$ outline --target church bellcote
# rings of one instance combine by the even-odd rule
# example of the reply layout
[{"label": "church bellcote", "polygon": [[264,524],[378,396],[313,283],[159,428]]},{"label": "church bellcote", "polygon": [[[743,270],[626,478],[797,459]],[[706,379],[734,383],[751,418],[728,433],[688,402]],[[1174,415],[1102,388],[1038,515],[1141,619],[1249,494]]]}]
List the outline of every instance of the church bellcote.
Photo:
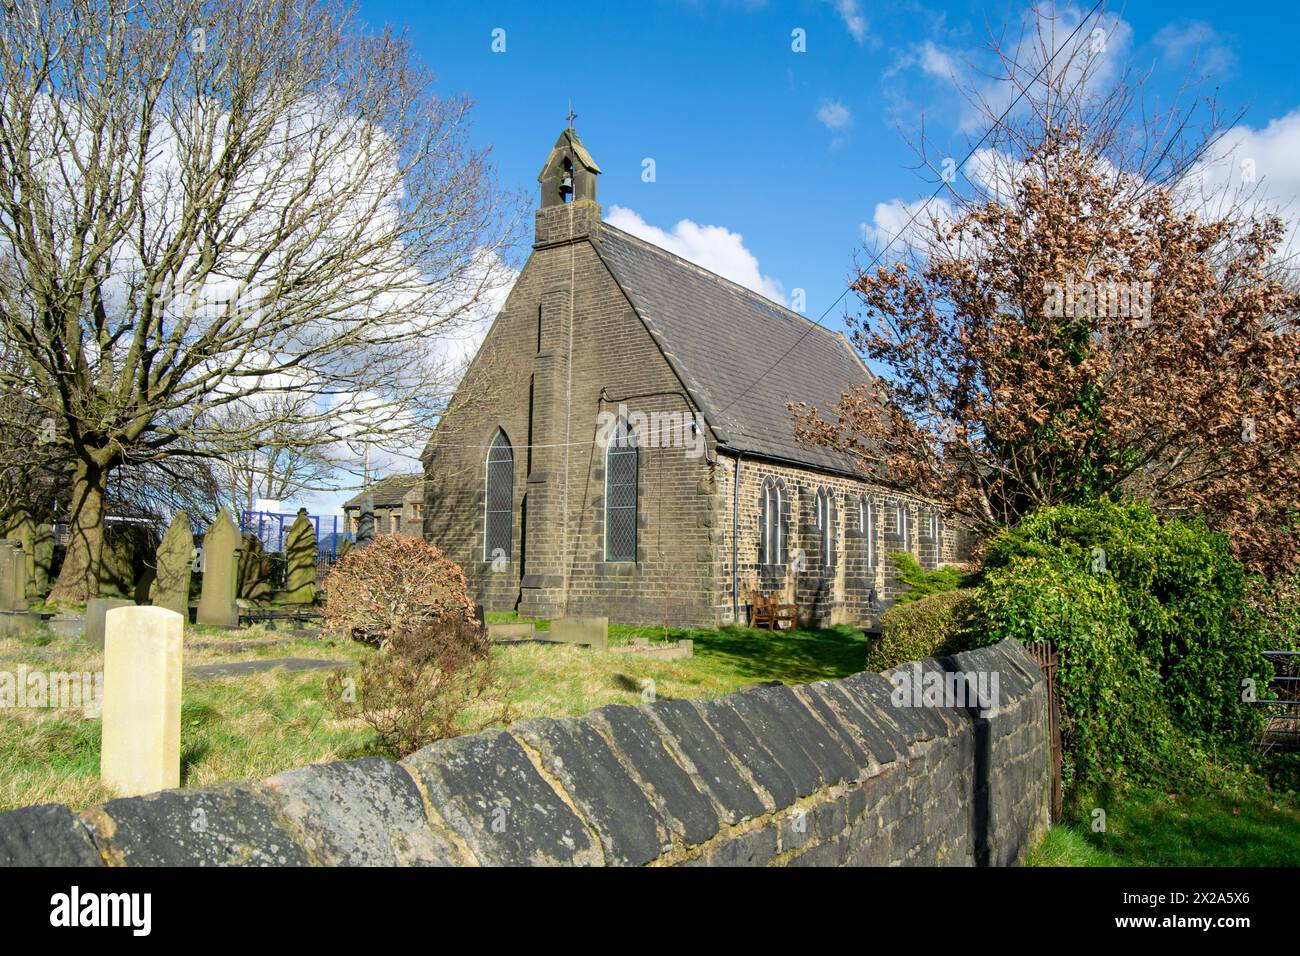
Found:
[{"label": "church bellcote", "polygon": [[597,177],[601,171],[570,125],[560,134],[538,178],[540,186],[540,202],[536,217],[536,246],[548,245],[587,237],[598,238],[600,207],[596,200]]}]

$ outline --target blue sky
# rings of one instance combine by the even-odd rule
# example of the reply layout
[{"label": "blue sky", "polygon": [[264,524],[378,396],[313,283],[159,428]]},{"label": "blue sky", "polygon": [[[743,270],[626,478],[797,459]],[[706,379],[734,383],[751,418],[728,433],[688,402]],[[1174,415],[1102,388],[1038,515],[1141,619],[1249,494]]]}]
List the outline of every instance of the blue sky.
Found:
[{"label": "blue sky", "polygon": [[[971,133],[962,127],[965,109],[944,66],[976,63],[989,30],[1023,17],[1025,3],[663,2],[589,4],[516,2],[406,4],[361,0],[360,15],[373,26],[390,25],[409,34],[421,58],[438,73],[438,91],[469,94],[474,100],[475,140],[491,147],[504,184],[535,194],[535,178],[573,100],[577,129],[603,170],[598,193],[607,217],[615,204],[669,233],[683,219],[741,235],[760,272],[786,291],[806,289],[808,315],[818,316],[839,294],[876,205],[896,199],[915,200],[934,189],[914,169],[915,157],[899,131],[914,132],[923,115],[928,133],[961,157]],[[1116,55],[1140,70],[1153,69],[1151,93],[1165,96],[1185,77],[1195,54],[1212,74],[1222,106],[1248,108],[1244,121],[1256,131],[1300,108],[1295,45],[1300,8],[1285,3],[1258,7],[1193,1],[1176,4],[1135,3],[1111,9],[1131,30]],[[792,52],[791,30],[806,30],[806,53]],[[493,29],[505,30],[505,53],[492,52]],[[642,162],[655,160],[656,182],[642,182]]]},{"label": "blue sky", "polygon": [[[598,194],[606,217],[790,304],[794,289],[805,289],[807,314],[815,319],[840,295],[866,233],[889,222],[890,202],[912,202],[933,192],[904,136],[916,133],[923,118],[927,134],[959,159],[980,132],[953,79],[977,77],[990,30],[1021,22],[1026,3],[946,3],[803,0],[799,2],[656,2],[599,4],[494,2],[412,4],[361,0],[360,15],[371,27],[391,26],[410,37],[419,56],[437,75],[436,93],[465,93],[475,101],[473,139],[491,149],[502,183],[535,199],[537,174],[573,103],[579,134],[603,169]],[[1151,72],[1147,94],[1156,103],[1169,98],[1197,60],[1223,110],[1245,109],[1239,139],[1256,162],[1263,189],[1294,217],[1300,185],[1300,83],[1296,79],[1295,39],[1300,9],[1290,4],[1247,5],[1188,0],[1178,4],[1139,3],[1107,7],[1108,53],[1118,65]],[[1090,4],[1057,7],[1071,28]],[[806,53],[791,49],[796,28],[805,31]],[[645,159],[655,161],[655,182],[641,178]],[[493,52],[494,30],[504,30],[505,52]],[[843,303],[825,322],[840,328]]]}]

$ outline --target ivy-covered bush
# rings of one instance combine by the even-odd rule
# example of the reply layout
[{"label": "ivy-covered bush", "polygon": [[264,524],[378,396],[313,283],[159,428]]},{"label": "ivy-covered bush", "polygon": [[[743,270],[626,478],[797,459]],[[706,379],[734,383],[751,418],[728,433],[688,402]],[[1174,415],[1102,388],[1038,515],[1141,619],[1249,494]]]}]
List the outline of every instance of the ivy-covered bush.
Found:
[{"label": "ivy-covered bush", "polygon": [[957,567],[947,566],[928,570],[923,568],[915,556],[905,550],[891,553],[891,558],[897,570],[898,580],[908,588],[896,599],[895,604],[907,604],[920,601],[931,595],[950,591],[969,585],[973,579],[972,573]]},{"label": "ivy-covered bush", "polygon": [[1253,681],[1261,689],[1272,675],[1262,656],[1263,636],[1256,617],[1248,607],[1245,570],[1230,554],[1228,539],[1197,521],[1159,520],[1146,503],[1118,504],[1105,500],[1086,505],[1062,505],[1040,509],[989,543],[984,567],[990,572],[1026,561],[1038,561],[1094,579],[1113,582],[1137,649],[1155,673],[1170,713],[1185,731],[1208,740],[1248,740],[1258,732],[1259,711],[1243,701],[1243,681]]},{"label": "ivy-covered bush", "polygon": [[366,546],[351,548],[334,566],[324,583],[326,595],[323,611],[323,626],[327,632],[348,636],[356,632],[377,640],[424,622],[448,620],[475,622],[475,605],[462,570],[437,547],[414,537],[396,534],[376,535]]},{"label": "ivy-covered bush", "polygon": [[1181,761],[1179,740],[1154,668],[1140,652],[1121,590],[1112,578],[1075,569],[1059,557],[1023,556],[988,571],[974,597],[971,626],[990,645],[1010,636],[1024,644],[1051,641],[1061,655],[1056,677],[1062,722],[1063,776],[1067,789],[1078,781],[1156,780],[1168,774]]},{"label": "ivy-covered bush", "polygon": [[1287,576],[1279,576],[1271,581],[1259,575],[1248,580],[1247,587],[1248,599],[1264,644],[1269,650],[1300,651],[1300,573]]},{"label": "ivy-covered bush", "polygon": [[973,603],[975,591],[968,589],[939,592],[907,604],[899,602],[884,613],[881,620],[883,635],[868,651],[866,670],[884,671],[904,663],[932,656],[955,654],[975,646],[965,628]]}]

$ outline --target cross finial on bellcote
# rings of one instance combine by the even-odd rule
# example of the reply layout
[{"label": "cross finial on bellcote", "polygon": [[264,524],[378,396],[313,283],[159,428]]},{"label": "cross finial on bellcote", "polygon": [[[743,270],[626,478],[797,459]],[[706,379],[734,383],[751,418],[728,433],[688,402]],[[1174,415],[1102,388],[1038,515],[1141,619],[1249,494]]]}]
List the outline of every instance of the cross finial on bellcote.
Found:
[{"label": "cross finial on bellcote", "polygon": [[566,118],[568,122],[568,127],[571,131],[573,128],[573,122],[576,118],[577,114],[572,109],[572,104],[570,100],[569,107],[569,112]]}]

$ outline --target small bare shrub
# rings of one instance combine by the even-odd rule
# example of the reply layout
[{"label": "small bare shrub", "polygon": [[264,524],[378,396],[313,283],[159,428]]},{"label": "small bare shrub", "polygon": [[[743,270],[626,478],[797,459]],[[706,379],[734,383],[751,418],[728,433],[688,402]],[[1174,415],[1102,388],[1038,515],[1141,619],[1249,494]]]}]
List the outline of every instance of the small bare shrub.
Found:
[{"label": "small bare shrub", "polygon": [[391,633],[380,651],[360,664],[359,672],[337,672],[329,679],[330,706],[337,717],[360,718],[377,732],[383,750],[399,758],[441,739],[509,722],[512,713],[500,683],[486,632],[476,622],[447,618],[435,621],[414,621]]},{"label": "small bare shrub", "polygon": [[414,627],[420,623],[444,619],[473,623],[475,606],[462,570],[437,547],[414,537],[393,534],[376,536],[367,546],[351,548],[336,564],[325,581],[324,630],[346,636],[359,632],[372,638],[382,638]]}]

